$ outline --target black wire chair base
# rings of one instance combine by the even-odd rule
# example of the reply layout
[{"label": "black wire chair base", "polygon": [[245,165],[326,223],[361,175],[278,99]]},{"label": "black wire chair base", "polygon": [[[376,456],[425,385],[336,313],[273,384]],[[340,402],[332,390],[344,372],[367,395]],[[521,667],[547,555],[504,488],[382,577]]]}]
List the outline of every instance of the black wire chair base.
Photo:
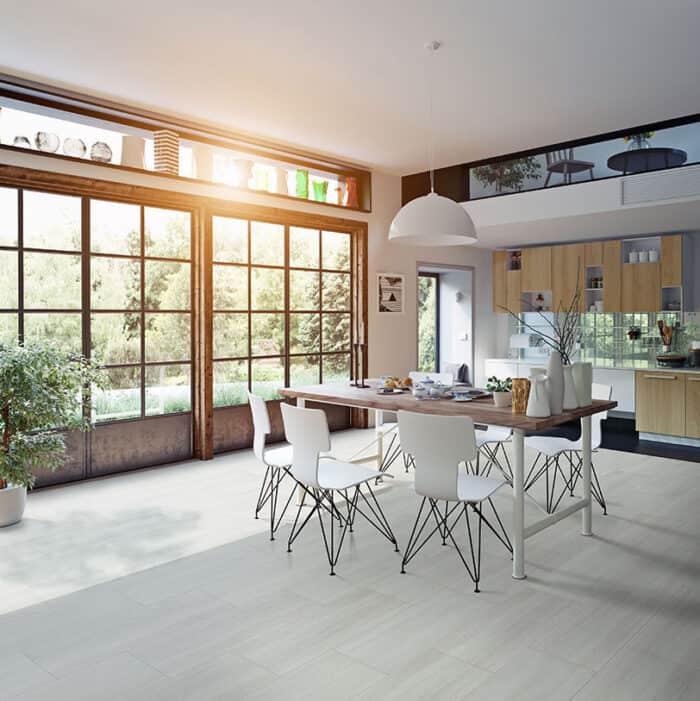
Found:
[{"label": "black wire chair base", "polygon": [[[398,544],[390,525],[368,481],[351,489],[338,490],[310,488],[296,480],[297,484],[311,500],[311,508],[305,517],[301,519],[302,510],[304,506],[303,502],[299,506],[288,541],[287,552],[291,553],[293,544],[316,513],[318,518],[331,575],[335,575],[335,570],[347,531],[354,532],[355,519],[358,514],[394,545],[395,552],[399,552]],[[345,503],[345,514],[338,508],[333,495],[339,495],[341,507]],[[339,537],[336,539],[334,524],[336,520],[340,531]],[[329,525],[323,523],[326,515],[328,516]],[[363,491],[363,486],[367,492]]]},{"label": "black wire chair base", "polygon": [[[524,488],[527,493],[544,475],[545,481],[545,510],[549,513],[553,513],[558,507],[565,495],[574,496],[574,491],[579,479],[582,479],[583,457],[581,451],[563,451],[555,457],[549,457],[539,453],[534,461],[526,478]],[[591,495],[603,510],[603,514],[607,516],[607,506],[601,485],[594,464],[591,462]],[[568,477],[565,471],[568,466]],[[544,457],[542,464],[539,460]]]},{"label": "black wire chair base", "polygon": [[403,461],[405,472],[408,473],[411,466],[415,469],[415,462],[413,457],[403,451],[398,440],[398,434],[394,433],[387,449],[381,463],[380,469],[381,473],[387,471],[396,460],[401,456]]},{"label": "black wire chair base", "polygon": [[283,505],[281,512],[277,513],[280,486],[282,482],[287,474],[287,468],[268,465],[263,479],[255,510],[255,518],[258,519],[260,513],[269,502],[270,506],[270,540],[274,541],[276,532],[281,524],[282,520],[285,515],[294,494],[294,489],[292,489]]},{"label": "black wire chair base", "polygon": [[[509,457],[502,441],[494,443],[484,443],[478,450],[474,472],[477,475],[490,476],[491,470],[494,466],[508,483],[512,487],[513,477],[513,472]],[[482,467],[482,460],[485,464]]]},{"label": "black wire chair base", "polygon": [[[451,502],[424,497],[421,502],[402,561],[401,573],[406,574],[405,567],[425,546],[437,532],[440,536],[443,545],[447,545],[447,539],[451,542],[475,586],[474,593],[480,593],[479,584],[481,576],[482,524],[486,525],[512,555],[512,546],[506,530],[491,499],[486,499],[496,519],[499,531],[485,516],[482,509],[482,503],[463,502],[459,501],[450,506]],[[470,563],[466,558],[455,539],[452,533],[464,516],[469,547]],[[475,549],[472,518],[477,518],[476,535],[477,544]],[[435,524],[427,535],[423,536],[425,529],[433,520]],[[444,510],[440,510],[438,501],[445,501]],[[475,516],[469,517],[470,509]],[[424,509],[426,513],[421,522]],[[425,509],[427,501],[429,508]]]}]

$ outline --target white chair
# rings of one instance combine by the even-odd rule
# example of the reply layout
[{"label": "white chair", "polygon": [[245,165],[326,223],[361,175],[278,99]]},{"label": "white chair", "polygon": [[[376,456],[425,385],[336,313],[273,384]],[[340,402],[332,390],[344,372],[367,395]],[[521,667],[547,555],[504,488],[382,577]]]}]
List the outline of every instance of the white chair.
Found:
[{"label": "white chair", "polygon": [[[459,416],[436,416],[399,411],[398,420],[402,443],[415,459],[415,491],[422,499],[403,558],[401,572],[405,574],[405,567],[436,532],[441,536],[444,544],[448,538],[455,548],[478,592],[481,572],[482,523],[488,527],[512,554],[512,546],[491,498],[496,491],[506,484],[505,480],[470,474],[460,468],[461,463],[475,460],[477,453],[474,426],[472,418]],[[466,530],[471,556],[471,566],[456,543],[453,532],[463,515],[466,522]],[[484,501],[488,503],[500,528],[500,532],[486,519],[482,507]],[[477,524],[473,526],[469,511],[476,515]],[[477,546],[475,552],[473,528],[477,530]],[[445,501],[442,511],[438,502]],[[427,528],[432,528],[427,535],[423,535]]]},{"label": "white chair", "polygon": [[[546,498],[545,507],[548,513],[554,512],[567,491],[573,496],[575,487],[582,473],[583,461],[583,448],[582,437],[575,441],[563,437],[551,436],[533,436],[525,439],[525,446],[539,452],[525,481],[525,490],[528,491],[543,475],[545,479]],[[602,422],[607,416],[607,412],[601,412],[591,416],[591,447],[594,452],[602,445]],[[604,514],[607,514],[606,502],[595,467],[592,462],[592,478],[591,489],[592,495],[602,508]],[[612,394],[612,386],[593,383],[592,388],[592,399],[609,400]],[[567,478],[560,462],[563,458],[568,461],[569,474]],[[562,477],[563,483],[561,490],[557,497],[556,486],[558,477]],[[539,462],[544,457],[543,463]]]},{"label": "white chair", "polygon": [[431,380],[434,382],[449,386],[453,385],[454,381],[454,377],[452,373],[448,372],[428,372],[410,371],[409,376],[414,383],[427,380]]},{"label": "white chair", "polygon": [[[311,499],[311,510],[300,523],[303,504],[299,508],[288,541],[288,552],[313,515],[317,513],[331,574],[334,575],[346,532],[353,532],[355,518],[358,513],[377,529],[399,551],[396,539],[369,483],[388,474],[358,464],[341,462],[330,457],[323,457],[322,453],[330,448],[329,430],[325,413],[321,410],[301,408],[282,403],[281,409],[287,439],[292,447],[292,463],[288,471],[296,482]],[[334,524],[336,520],[342,529],[336,541]],[[336,503],[337,498],[340,504],[345,503],[346,511],[342,514]],[[331,516],[328,528],[324,525],[324,514]],[[360,499],[367,510],[359,506]]]},{"label": "white chair", "polygon": [[274,448],[266,448],[266,439],[271,431],[271,425],[266,403],[261,397],[248,392],[248,398],[252,414],[254,431],[253,450],[256,457],[266,467],[255,510],[255,519],[259,518],[259,514],[269,501],[270,507],[270,540],[274,540],[274,535],[279,526],[294,493],[293,488],[278,518],[276,517],[279,487],[287,472],[287,468],[292,464],[292,446],[286,442]]},{"label": "white chair", "polygon": [[[508,483],[512,485],[512,469],[508,455],[505,449],[505,443],[510,442],[512,437],[512,429],[505,427],[488,425],[485,431],[481,430],[476,430],[476,443],[477,449],[476,474],[482,474],[488,477],[492,467],[496,467]],[[482,468],[482,457],[485,463]]]}]

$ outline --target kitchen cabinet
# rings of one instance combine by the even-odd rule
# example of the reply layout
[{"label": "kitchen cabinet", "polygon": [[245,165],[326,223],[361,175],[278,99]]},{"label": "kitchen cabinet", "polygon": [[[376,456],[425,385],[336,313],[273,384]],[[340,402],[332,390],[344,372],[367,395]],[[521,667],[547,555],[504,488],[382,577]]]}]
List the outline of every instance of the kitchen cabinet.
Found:
[{"label": "kitchen cabinet", "polygon": [[637,371],[635,381],[635,399],[636,429],[641,432],[680,436],[686,436],[686,375],[679,373],[652,370],[648,371]]},{"label": "kitchen cabinet", "polygon": [[584,244],[584,253],[585,265],[586,267],[595,266],[604,266],[604,242],[600,241],[595,242],[589,242]]},{"label": "kitchen cabinet", "polygon": [[504,311],[501,307],[505,307],[507,303],[506,290],[506,269],[507,251],[494,251],[492,255],[492,267],[493,311],[499,313]]},{"label": "kitchen cabinet", "polygon": [[660,283],[661,287],[680,287],[682,284],[682,247],[683,239],[682,235],[669,235],[661,237],[661,266]]},{"label": "kitchen cabinet", "polygon": [[660,270],[660,263],[626,263],[622,266],[621,312],[653,312],[661,309]]},{"label": "kitchen cabinet", "polygon": [[621,259],[621,241],[617,240],[603,242],[602,247],[603,285],[603,290],[604,312],[617,312],[621,311],[621,270],[622,266]]},{"label": "kitchen cabinet", "polygon": [[685,435],[690,438],[700,439],[700,373],[696,375],[687,374],[685,380],[686,384],[685,391]]},{"label": "kitchen cabinet", "polygon": [[521,270],[509,270],[505,272],[506,280],[506,306],[508,310],[517,313],[521,311],[521,289]]},{"label": "kitchen cabinet", "polygon": [[556,311],[568,309],[578,286],[581,292],[581,301],[578,311],[584,311],[585,298],[584,289],[585,285],[584,280],[585,259],[584,254],[584,244],[567,244],[551,247],[552,310]]},{"label": "kitchen cabinet", "polygon": [[552,286],[551,281],[551,247],[545,246],[526,248],[522,249],[521,260],[521,292],[538,292],[550,290]]}]

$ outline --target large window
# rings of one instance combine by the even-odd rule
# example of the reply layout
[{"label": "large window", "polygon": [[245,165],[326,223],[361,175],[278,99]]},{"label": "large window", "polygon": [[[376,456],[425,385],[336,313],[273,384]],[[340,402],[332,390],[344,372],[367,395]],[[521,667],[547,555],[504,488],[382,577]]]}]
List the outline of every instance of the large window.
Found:
[{"label": "large window", "polygon": [[191,234],[190,213],[37,191],[0,188],[0,259],[3,274],[0,279],[0,342],[51,340],[68,352],[90,355],[106,366],[111,387],[94,397],[96,421],[110,421],[191,410]]},{"label": "large window", "polygon": [[311,384],[350,379],[351,323],[351,237],[349,233],[319,230],[251,220],[216,216],[212,220],[213,244],[213,310],[214,406],[245,404],[248,389],[268,399],[278,398],[277,389],[287,385]]},{"label": "large window", "polygon": [[418,276],[418,369],[422,372],[437,372],[439,368],[439,274],[422,272]]}]

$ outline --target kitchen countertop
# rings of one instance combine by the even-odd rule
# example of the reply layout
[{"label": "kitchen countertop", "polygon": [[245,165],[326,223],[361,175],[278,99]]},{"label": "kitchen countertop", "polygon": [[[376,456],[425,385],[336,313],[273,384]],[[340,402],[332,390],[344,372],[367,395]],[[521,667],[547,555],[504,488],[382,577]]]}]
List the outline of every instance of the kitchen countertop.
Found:
[{"label": "kitchen countertop", "polygon": [[[635,371],[651,371],[685,373],[700,373],[700,367],[686,367],[674,368],[661,366],[653,362],[636,361],[634,366],[630,365],[618,366],[596,365],[592,366],[594,370],[612,370]],[[541,359],[531,359],[489,358],[484,362],[497,362],[540,367],[546,367],[548,362],[548,358],[544,357]]]}]

